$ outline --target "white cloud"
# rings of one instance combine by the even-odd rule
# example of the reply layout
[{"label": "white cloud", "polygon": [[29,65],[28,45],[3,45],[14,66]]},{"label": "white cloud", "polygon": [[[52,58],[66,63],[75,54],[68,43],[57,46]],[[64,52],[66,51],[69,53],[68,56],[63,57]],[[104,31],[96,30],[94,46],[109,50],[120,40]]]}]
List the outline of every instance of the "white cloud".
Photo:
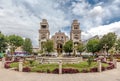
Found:
[{"label": "white cloud", "polygon": [[[111,32],[116,32],[117,35],[120,36],[120,32],[118,32],[120,29],[120,20],[119,22],[115,22],[108,25],[99,26],[94,28],[92,28],[86,32],[82,32],[82,35],[83,39],[86,39],[90,38],[96,35],[100,36],[104,36],[103,35],[108,33]],[[86,38],[84,38],[84,37],[85,37]]]},{"label": "white cloud", "polygon": [[[11,34],[15,34],[20,35],[24,37],[28,37],[31,38],[34,46],[38,46],[38,37],[39,33],[38,32],[41,20],[45,17],[48,21],[50,28],[49,27],[50,31],[51,35],[52,35],[57,31],[65,27],[71,26],[71,23],[74,18],[76,18],[80,21],[81,25],[82,33],[82,39],[86,39],[94,35],[98,34],[103,34],[106,32],[110,31],[114,31],[118,33],[119,34],[117,30],[115,29],[119,29],[119,26],[117,25],[119,22],[114,23],[107,25],[102,26],[105,22],[108,23],[109,23],[110,19],[117,17],[120,17],[119,15],[120,13],[120,0],[111,0],[107,3],[101,2],[95,5],[92,5],[87,2],[85,1],[87,0],[76,0],[75,2],[72,0],[0,0],[0,30],[4,33],[8,35]],[[70,2],[70,4],[69,5],[65,4],[67,3]],[[64,4],[64,6],[62,5],[61,7],[61,4]],[[66,31],[67,33],[68,31],[68,30]],[[66,34],[70,35],[68,33]],[[73,5],[70,5],[71,4]],[[64,11],[65,10],[67,11]],[[117,27],[114,27],[115,26]]]},{"label": "white cloud", "polygon": [[38,35],[39,35],[38,31],[40,27],[40,25],[39,24],[42,19],[45,18],[47,19],[49,24],[50,28],[49,27],[51,34],[52,34],[63,27],[68,25],[69,23],[69,21],[65,20],[65,16],[64,12],[58,9],[55,8],[58,6],[53,6],[57,4],[53,1],[55,0],[52,1],[46,0],[34,0],[36,1],[28,0],[21,1],[15,0],[10,0],[4,1],[6,0],[1,0],[0,3],[0,28],[2,32],[8,35],[12,34],[16,34],[24,37],[28,37],[31,38],[34,46],[38,46]]},{"label": "white cloud", "polygon": [[94,7],[92,10],[91,9],[89,14],[93,17],[94,16],[98,16],[102,15],[103,11],[104,11],[102,7],[101,6],[98,6]]},{"label": "white cloud", "polygon": [[82,16],[86,15],[86,12],[88,12],[88,8],[91,6],[89,4],[83,1],[81,2],[75,3],[74,1],[72,4],[72,10],[73,14],[77,15]]}]

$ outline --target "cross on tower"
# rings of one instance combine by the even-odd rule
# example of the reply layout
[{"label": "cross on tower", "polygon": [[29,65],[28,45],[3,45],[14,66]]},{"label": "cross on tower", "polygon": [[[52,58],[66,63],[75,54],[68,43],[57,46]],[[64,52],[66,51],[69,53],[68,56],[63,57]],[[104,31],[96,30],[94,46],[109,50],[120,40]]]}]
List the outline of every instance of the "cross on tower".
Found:
[{"label": "cross on tower", "polygon": [[106,43],[103,47],[105,49],[105,53],[107,53],[107,50],[106,50],[108,47]]}]

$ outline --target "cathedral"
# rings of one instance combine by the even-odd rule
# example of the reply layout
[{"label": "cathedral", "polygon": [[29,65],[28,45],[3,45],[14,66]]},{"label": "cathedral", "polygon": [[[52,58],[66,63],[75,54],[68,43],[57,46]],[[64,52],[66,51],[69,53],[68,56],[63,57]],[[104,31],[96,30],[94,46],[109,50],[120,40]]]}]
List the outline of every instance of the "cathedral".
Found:
[{"label": "cathedral", "polygon": [[39,39],[39,49],[42,50],[43,50],[43,47],[42,47],[45,41],[46,42],[48,40],[53,40],[54,46],[54,50],[57,52],[61,52],[62,54],[63,50],[63,47],[66,41],[67,43],[68,40],[72,40],[73,41],[73,45],[75,46],[79,44],[81,41],[81,36],[80,23],[79,24],[78,20],[73,20],[72,25],[71,23],[70,37],[70,39],[67,35],[66,36],[64,32],[59,31],[54,34],[50,39],[50,36],[49,25],[46,19],[42,19],[42,22],[40,22]]}]

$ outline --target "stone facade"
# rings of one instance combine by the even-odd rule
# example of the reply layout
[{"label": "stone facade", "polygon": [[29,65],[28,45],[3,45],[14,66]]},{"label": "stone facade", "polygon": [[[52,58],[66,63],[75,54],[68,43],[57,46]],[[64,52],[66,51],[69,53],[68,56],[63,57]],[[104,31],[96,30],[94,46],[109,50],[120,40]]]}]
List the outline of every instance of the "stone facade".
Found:
[{"label": "stone facade", "polygon": [[41,23],[40,23],[39,38],[39,47],[40,45],[39,49],[42,50],[42,46],[46,40],[47,41],[49,39],[53,40],[54,44],[54,47],[55,51],[60,52],[60,54],[63,50],[62,51],[63,45],[66,44],[64,43],[68,41],[68,40],[72,40],[74,44],[75,45],[79,44],[81,41],[81,36],[80,23],[79,24],[78,20],[73,20],[73,22],[71,26],[70,37],[70,39],[69,38],[69,37],[65,35],[65,33],[60,31],[55,33],[55,35],[53,35],[50,39],[49,36],[50,34],[49,29],[49,25],[46,19],[43,19]]},{"label": "stone facade", "polygon": [[43,19],[41,23],[40,21],[40,25],[39,36],[39,48],[41,51],[43,46],[44,42],[46,42],[49,38],[50,33],[49,30],[49,25],[46,19]]},{"label": "stone facade", "polygon": [[74,45],[76,45],[80,43],[81,41],[81,35],[80,24],[77,20],[73,20],[73,22],[71,26],[70,39],[71,40],[73,41]]},{"label": "stone facade", "polygon": [[55,35],[53,35],[51,39],[53,40],[54,44],[54,50],[55,48],[57,52],[61,53],[63,48],[63,46],[65,43],[65,42],[69,40],[68,36],[66,36],[64,32],[58,31],[60,32],[56,32]]}]

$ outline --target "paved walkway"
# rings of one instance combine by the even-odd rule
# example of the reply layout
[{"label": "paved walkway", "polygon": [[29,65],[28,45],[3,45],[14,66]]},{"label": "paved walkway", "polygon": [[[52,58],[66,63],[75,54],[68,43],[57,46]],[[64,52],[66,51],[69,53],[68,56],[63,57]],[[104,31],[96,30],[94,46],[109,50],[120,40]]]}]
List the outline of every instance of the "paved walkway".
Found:
[{"label": "paved walkway", "polygon": [[29,73],[19,72],[11,70],[1,68],[1,61],[0,64],[0,81],[120,81],[120,63],[118,63],[118,68],[116,69],[111,70],[99,73],[87,73],[71,74],[60,74],[62,75],[57,74],[53,74],[37,73]]}]

